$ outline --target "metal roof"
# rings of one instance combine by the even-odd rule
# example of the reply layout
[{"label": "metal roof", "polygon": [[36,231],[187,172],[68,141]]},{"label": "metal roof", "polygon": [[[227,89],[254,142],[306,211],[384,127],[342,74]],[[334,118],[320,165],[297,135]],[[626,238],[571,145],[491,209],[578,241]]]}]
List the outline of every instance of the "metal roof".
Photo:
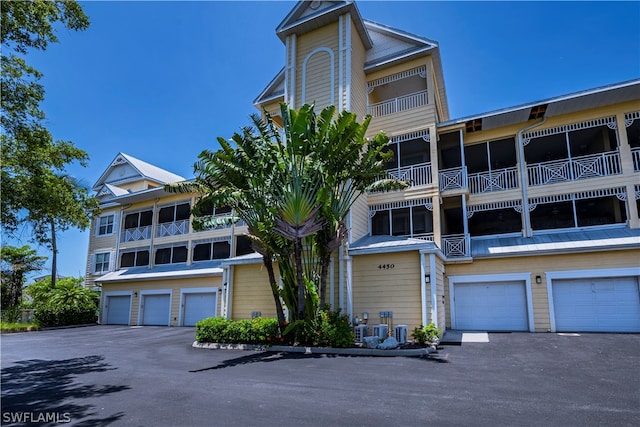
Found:
[{"label": "metal roof", "polygon": [[150,269],[146,267],[136,267],[127,269],[123,269],[107,273],[94,281],[98,283],[108,283],[132,281],[137,281],[167,279],[178,279],[194,277],[215,276],[219,276],[223,272],[220,261],[211,261],[207,262],[200,262],[190,265],[174,265],[174,264],[158,266]]},{"label": "metal roof", "polygon": [[359,255],[379,253],[428,250],[439,251],[437,247],[433,242],[414,238],[383,235],[378,235],[374,236],[365,236],[355,242],[350,244],[348,249],[349,255]]}]

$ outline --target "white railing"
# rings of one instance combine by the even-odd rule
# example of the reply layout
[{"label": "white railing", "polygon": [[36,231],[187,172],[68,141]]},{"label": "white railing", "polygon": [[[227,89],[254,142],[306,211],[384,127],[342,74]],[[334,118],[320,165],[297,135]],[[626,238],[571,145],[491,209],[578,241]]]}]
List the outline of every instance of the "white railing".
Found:
[{"label": "white railing", "polygon": [[367,113],[373,117],[379,117],[423,106],[427,104],[427,90],[422,91],[385,101],[369,105],[367,108]]},{"label": "white railing", "polygon": [[189,219],[165,223],[161,223],[157,225],[156,233],[156,237],[162,237],[186,234],[189,232]]},{"label": "white railing", "polygon": [[461,235],[454,235],[442,236],[442,248],[445,256],[453,258],[458,257],[466,257],[470,256],[470,235],[459,234]]},{"label": "white railing", "polygon": [[140,227],[125,229],[122,234],[122,241],[127,242],[143,240],[150,239],[152,232],[152,226],[143,226]]},{"label": "white railing", "polygon": [[393,169],[387,169],[386,171],[389,177],[408,182],[412,186],[426,185],[432,183],[431,167],[431,163],[424,163]]},{"label": "white railing", "polygon": [[467,178],[467,174],[466,167],[462,167],[449,169],[440,171],[439,174],[439,190],[442,191],[457,189],[463,189],[468,187]]},{"label": "white railing", "polygon": [[485,172],[470,174],[468,176],[468,181],[470,193],[475,194],[488,192],[501,191],[518,188],[518,183],[517,168],[515,167]]},{"label": "white railing", "polygon": [[632,148],[631,151],[634,170],[634,172],[640,172],[640,148]]},{"label": "white railing", "polygon": [[544,162],[528,166],[528,177],[530,186],[537,186],[562,182],[580,180],[595,177],[603,177],[620,174],[621,172],[620,158],[617,152],[607,152],[598,154],[577,157],[570,160],[565,160]]}]

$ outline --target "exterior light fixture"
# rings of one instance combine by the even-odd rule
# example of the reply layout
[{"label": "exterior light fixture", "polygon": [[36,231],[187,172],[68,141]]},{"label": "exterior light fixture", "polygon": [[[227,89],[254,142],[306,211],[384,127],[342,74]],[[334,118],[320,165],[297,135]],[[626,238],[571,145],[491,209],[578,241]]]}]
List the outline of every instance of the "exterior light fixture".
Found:
[{"label": "exterior light fixture", "polygon": [[536,284],[540,284],[542,283],[542,279],[540,275],[537,275],[535,278],[535,280]]}]

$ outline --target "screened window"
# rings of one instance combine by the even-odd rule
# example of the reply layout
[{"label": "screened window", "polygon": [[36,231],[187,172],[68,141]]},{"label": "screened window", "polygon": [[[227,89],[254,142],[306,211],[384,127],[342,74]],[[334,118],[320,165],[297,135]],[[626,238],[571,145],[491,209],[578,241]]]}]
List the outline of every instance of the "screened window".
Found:
[{"label": "screened window", "polygon": [[187,261],[187,247],[183,245],[164,248],[160,248],[156,250],[155,255],[155,265],[165,264],[182,263]]},{"label": "screened window", "polygon": [[152,210],[143,211],[127,214],[125,217],[125,229],[130,229],[153,225],[152,224],[153,214]]},{"label": "screened window", "polygon": [[253,253],[254,252],[251,246],[251,240],[245,236],[238,236],[236,242],[236,256],[244,255]]},{"label": "screened window", "polygon": [[149,266],[149,251],[145,249],[137,250],[124,252],[121,254],[120,265],[121,268],[130,267],[145,266]]},{"label": "screened window", "polygon": [[206,261],[214,259],[222,259],[229,258],[230,254],[230,246],[229,242],[225,241],[220,241],[216,242],[209,242],[196,244],[194,248],[193,255],[193,261]]},{"label": "screened window", "polygon": [[158,219],[159,223],[165,223],[178,221],[185,220],[189,219],[190,211],[190,207],[189,203],[185,203],[176,205],[163,207],[159,210]]},{"label": "screened window", "polygon": [[432,213],[424,206],[419,205],[408,207],[377,211],[371,220],[371,225],[372,235],[414,236],[428,234],[433,232],[433,224]]}]

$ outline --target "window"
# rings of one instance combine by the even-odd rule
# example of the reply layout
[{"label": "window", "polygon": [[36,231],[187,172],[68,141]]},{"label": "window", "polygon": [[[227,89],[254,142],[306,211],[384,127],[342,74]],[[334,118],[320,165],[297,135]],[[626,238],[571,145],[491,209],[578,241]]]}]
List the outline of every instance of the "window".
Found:
[{"label": "window", "polygon": [[180,204],[171,206],[167,206],[160,208],[158,216],[158,223],[166,223],[184,220],[188,220],[190,213],[190,205],[191,204],[187,203]]},{"label": "window", "polygon": [[218,259],[224,259],[230,257],[230,245],[228,241],[219,241],[215,242],[209,242],[199,243],[194,246],[193,255],[193,261],[206,261]]},{"label": "window", "polygon": [[417,205],[415,206],[377,211],[371,220],[371,235],[378,235],[409,236],[414,237],[418,235],[423,235],[433,233],[433,224],[432,213],[424,206]]},{"label": "window", "polygon": [[95,256],[94,273],[98,274],[99,273],[104,273],[109,271],[110,259],[110,254],[108,251],[103,253],[97,253]]},{"label": "window", "polygon": [[182,263],[187,261],[187,249],[186,245],[175,246],[162,248],[157,249],[155,253],[155,265],[167,264]]},{"label": "window", "polygon": [[134,250],[121,253],[120,268],[139,266],[149,266],[149,251],[146,249],[138,249],[140,250]]},{"label": "window", "polygon": [[130,213],[125,216],[125,222],[124,229],[130,229],[148,226],[152,225],[153,214],[152,210]]},{"label": "window", "polygon": [[244,255],[253,253],[254,252],[251,245],[251,241],[248,237],[244,236],[238,236],[236,240],[236,256]]},{"label": "window", "polygon": [[114,214],[100,217],[98,221],[98,236],[108,235],[113,233],[114,221]]}]

